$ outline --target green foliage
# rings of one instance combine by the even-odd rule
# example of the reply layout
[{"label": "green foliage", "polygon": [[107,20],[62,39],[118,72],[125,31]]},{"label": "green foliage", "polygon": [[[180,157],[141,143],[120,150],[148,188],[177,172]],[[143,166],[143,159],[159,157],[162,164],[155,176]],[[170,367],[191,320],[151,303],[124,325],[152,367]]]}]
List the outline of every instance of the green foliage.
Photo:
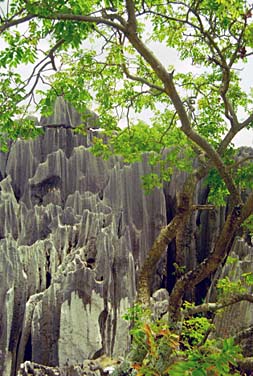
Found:
[{"label": "green foliage", "polygon": [[238,258],[236,257],[228,256],[226,260],[226,265],[232,265],[238,263]]},{"label": "green foliage", "polygon": [[244,222],[242,226],[245,230],[249,231],[249,234],[252,235],[253,235],[253,214],[249,216]]},{"label": "green foliage", "polygon": [[219,206],[226,206],[227,202],[226,201],[227,198],[229,193],[224,182],[221,178],[216,169],[211,169],[208,176],[206,180],[206,184],[210,187],[210,191],[208,197],[209,204],[210,203]]},{"label": "green foliage", "polygon": [[251,287],[249,286],[253,286],[253,272],[245,272],[247,273],[242,273],[242,275],[241,276],[246,286]]},{"label": "green foliage", "polygon": [[[149,311],[142,311],[141,306],[135,306],[128,311],[125,317],[132,325],[131,333],[132,337],[132,345],[131,350],[128,356],[128,361],[132,364],[132,368],[136,370],[136,376],[142,376],[146,375],[159,376],[167,375],[174,376],[200,375],[217,376],[240,375],[232,370],[231,366],[237,366],[236,359],[240,357],[240,348],[234,344],[233,339],[217,340],[207,340],[203,341],[207,332],[212,326],[209,319],[203,316],[190,317],[184,320],[180,336],[172,331],[168,325],[168,319],[163,318],[153,322]],[[188,308],[194,305],[186,301],[183,307]]]},{"label": "green foliage", "polygon": [[234,281],[229,278],[229,276],[227,276],[221,279],[217,282],[217,288],[219,299],[223,301],[224,300],[233,296],[233,295],[246,293],[248,292],[248,288],[253,285],[253,275],[252,271],[247,273],[242,273],[240,279]]},{"label": "green foliage", "polygon": [[[182,136],[180,130],[176,129],[166,132],[166,128],[162,123],[161,125],[155,124],[152,126],[141,121],[127,128],[121,130],[111,121],[111,129],[107,129],[101,133],[105,136],[104,138],[98,137],[94,137],[94,143],[91,150],[96,156],[100,156],[107,160],[112,155],[117,155],[122,157],[125,163],[133,163],[141,160],[145,158],[151,166],[152,172],[142,177],[144,190],[147,194],[156,187],[162,188],[164,181],[170,181],[171,176],[175,169],[183,171],[191,172],[192,168],[192,160],[194,154],[190,147],[187,149],[188,144],[186,138]],[[106,127],[100,118],[100,124],[102,128]],[[144,152],[147,155],[143,156]]]},{"label": "green foliage", "polygon": [[183,324],[182,337],[183,342],[185,347],[188,349],[200,344],[204,337],[207,331],[213,327],[211,323],[210,324],[210,320],[203,316],[197,316],[193,317],[190,317],[184,320]]},{"label": "green foliage", "polygon": [[240,374],[236,372],[232,372],[230,367],[231,365],[236,366],[237,364],[235,359],[240,355],[240,351],[239,347],[235,345],[233,339],[229,338],[224,340],[221,348],[214,346],[206,346],[202,348],[197,348],[188,352],[188,357],[186,361],[180,361],[174,364],[169,370],[169,376],[186,376],[190,375],[195,376],[219,376],[228,376],[232,374],[237,375]]},{"label": "green foliage", "polygon": [[236,172],[235,180],[240,187],[243,191],[252,190],[253,186],[253,166],[252,161],[251,161],[239,167]]},{"label": "green foliage", "polygon": [[132,367],[137,370],[137,375],[141,376],[150,375],[160,375],[165,374],[164,372],[168,365],[168,361],[173,351],[175,351],[179,344],[177,335],[170,330],[165,319],[154,321],[151,320],[151,315],[148,310],[144,311],[137,305],[130,309],[127,315],[123,316],[132,323],[132,328],[130,331],[132,338],[131,350],[128,357],[132,364]]}]

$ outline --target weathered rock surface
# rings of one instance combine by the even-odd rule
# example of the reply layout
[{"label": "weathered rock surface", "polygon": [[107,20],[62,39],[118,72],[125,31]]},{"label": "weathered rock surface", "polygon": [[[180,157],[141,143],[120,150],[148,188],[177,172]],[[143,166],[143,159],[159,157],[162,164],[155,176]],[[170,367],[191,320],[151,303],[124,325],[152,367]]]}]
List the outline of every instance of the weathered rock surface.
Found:
[{"label": "weathered rock surface", "polygon": [[86,360],[80,365],[74,365],[59,367],[50,367],[39,364],[33,363],[27,361],[21,364],[20,368],[16,376],[26,376],[31,375],[38,376],[42,376],[46,375],[51,376],[105,376],[109,374],[100,367],[100,365],[93,361]]},{"label": "weathered rock surface", "polygon": [[[93,359],[103,354],[118,356],[124,354],[129,345],[127,324],[121,316],[136,298],[136,274],[161,225],[166,224],[166,201],[162,190],[157,190],[147,197],[143,194],[140,177],[149,170],[146,161],[129,166],[114,158],[106,162],[93,156],[88,149],[93,133],[89,131],[87,137],[75,134],[70,128],[61,126],[64,120],[71,126],[79,122],[77,114],[62,102],[56,104],[58,115],[50,119],[56,127],[46,127],[44,135],[32,141],[19,140],[12,145],[8,153],[0,155],[0,308],[0,329],[1,373],[7,376],[15,374],[19,365],[26,360],[50,366],[82,363],[85,358]],[[48,122],[43,118],[43,126]]]},{"label": "weathered rock surface", "polygon": [[[252,303],[246,301],[242,301],[225,308],[224,307],[222,314],[218,314],[215,319],[216,333],[223,338],[234,336],[236,337],[238,334],[247,329],[252,328],[250,335],[240,341],[240,345],[243,351],[244,356],[253,356],[253,338],[252,334],[253,330],[253,324]],[[227,265],[223,269],[220,278],[229,277],[231,281],[238,281],[244,273],[252,273],[253,265],[253,247],[247,244],[239,237],[235,242],[230,256],[234,258],[235,262]],[[252,286],[248,288],[248,292],[253,293],[253,288]]]},{"label": "weathered rock surface", "polygon": [[[16,375],[21,364],[19,375],[29,374],[29,367],[33,367],[34,374],[38,376],[50,371],[54,375],[86,375],[81,365],[85,359],[95,359],[104,354],[117,358],[125,353],[129,347],[128,326],[121,316],[135,299],[137,274],[158,231],[174,216],[176,191],[181,187],[186,176],[182,173],[175,173],[163,190],[156,190],[148,196],[144,196],[141,184],[141,176],[150,171],[146,158],[142,162],[131,165],[123,164],[120,159],[114,158],[104,161],[91,155],[89,149],[94,132],[89,129],[86,137],[74,133],[72,128],[78,126],[82,120],[79,114],[60,99],[56,102],[54,114],[49,119],[42,119],[40,125],[44,127],[45,133],[35,140],[27,141],[19,140],[12,144],[7,154],[0,154],[0,374],[7,376]],[[189,223],[185,236],[186,264],[191,268],[206,256],[224,220],[225,213],[221,211],[207,215],[203,213],[194,215]],[[170,289],[173,284],[172,266],[173,262],[173,242],[169,248],[168,262],[161,262],[154,277],[154,290],[163,287]],[[158,316],[168,305],[167,293],[153,296]],[[88,112],[86,129],[97,127],[97,116]],[[199,189],[199,202],[204,201],[204,192]],[[98,370],[89,370],[88,375],[97,375]]]}]

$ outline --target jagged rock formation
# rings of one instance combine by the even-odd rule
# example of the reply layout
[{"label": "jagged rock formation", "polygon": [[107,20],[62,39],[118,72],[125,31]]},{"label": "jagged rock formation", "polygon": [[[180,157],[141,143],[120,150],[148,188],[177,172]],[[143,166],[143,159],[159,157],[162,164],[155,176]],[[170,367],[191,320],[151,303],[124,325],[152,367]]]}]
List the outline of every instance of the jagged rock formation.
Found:
[{"label": "jagged rock formation", "polygon": [[[93,132],[88,132],[87,137],[75,134],[69,127],[63,127],[63,121],[72,126],[78,124],[80,117],[63,102],[57,102],[56,116],[49,118],[54,127],[47,126],[43,135],[32,141],[19,140],[12,145],[8,153],[0,155],[0,307],[0,329],[1,373],[7,376],[15,374],[19,365],[26,360],[51,366],[82,363],[85,358],[92,359],[104,354],[116,356],[124,354],[129,344],[127,323],[122,319],[122,314],[134,301],[136,294],[136,274],[161,225],[166,224],[166,206],[165,197],[161,189],[148,196],[143,195],[140,177],[149,170],[146,161],[133,165],[124,165],[119,159],[113,158],[106,162],[93,156],[88,149]],[[49,121],[42,119],[43,127]]]},{"label": "jagged rock formation", "polygon": [[[123,312],[135,301],[137,274],[158,231],[174,216],[176,192],[184,183],[185,173],[175,173],[163,190],[156,189],[151,195],[145,197],[141,185],[141,176],[150,171],[146,158],[140,163],[127,165],[117,158],[104,161],[91,155],[89,148],[97,127],[97,116],[87,111],[85,118],[87,137],[74,133],[72,129],[82,121],[81,116],[60,98],[56,103],[54,113],[51,117],[41,120],[40,124],[44,129],[44,135],[30,141],[19,140],[12,144],[7,154],[0,154],[0,374],[7,376],[16,375],[20,365],[25,362],[18,374],[29,374],[29,367],[34,367],[34,374],[43,374],[43,366],[37,368],[36,364],[59,368],[47,369],[54,374],[67,374],[76,367],[76,375],[84,374],[81,365],[85,359],[95,359],[105,354],[116,358],[127,351],[129,344],[127,323],[122,319]],[[211,215],[194,213],[185,235],[186,263],[191,268],[204,258],[223,222],[225,213],[214,211]],[[173,286],[173,277],[171,267],[173,263],[173,242],[168,249],[168,263],[161,261],[154,277],[154,289]],[[199,188],[199,203],[204,199],[205,192]],[[158,308],[163,309],[167,302],[164,298]],[[200,252],[196,254],[197,245]]]},{"label": "jagged rock formation", "polygon": [[[227,337],[236,336],[243,331],[251,329],[250,335],[246,336],[240,340],[240,345],[243,351],[244,357],[249,357],[253,355],[253,326],[252,303],[245,301],[239,302],[223,309],[222,315],[220,314],[215,317],[215,321],[216,333],[223,338]],[[244,273],[251,273],[253,264],[253,247],[245,243],[242,238],[237,238],[232,249],[231,254],[235,261],[231,264],[225,265],[221,273],[221,278],[228,276],[231,281],[238,281]],[[248,288],[248,292],[253,293],[253,288],[252,286]]]}]

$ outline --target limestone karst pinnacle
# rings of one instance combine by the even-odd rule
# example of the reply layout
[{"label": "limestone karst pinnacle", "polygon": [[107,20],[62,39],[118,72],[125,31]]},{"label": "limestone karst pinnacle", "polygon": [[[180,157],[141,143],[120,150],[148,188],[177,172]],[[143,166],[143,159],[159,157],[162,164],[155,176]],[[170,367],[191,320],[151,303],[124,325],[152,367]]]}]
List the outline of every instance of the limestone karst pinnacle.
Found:
[{"label": "limestone karst pinnacle", "polygon": [[[6,376],[16,376],[19,365],[25,362],[28,370],[30,362],[50,367],[76,365],[87,359],[100,358],[103,354],[116,357],[123,355],[129,348],[128,326],[121,316],[136,298],[136,276],[158,231],[157,222],[161,227],[170,220],[175,208],[175,195],[185,178],[185,174],[176,172],[163,189],[157,189],[148,196],[144,195],[141,184],[141,176],[150,170],[145,155],[143,161],[132,165],[124,165],[120,159],[115,158],[105,161],[92,155],[89,150],[93,133],[89,130],[86,137],[75,133],[70,129],[80,124],[81,116],[60,97],[56,102],[53,116],[41,119],[40,126],[46,127],[44,134],[31,141],[17,140],[7,154],[0,153],[0,374]],[[203,253],[207,251],[225,213],[220,212],[217,221],[210,221],[207,216],[193,217],[185,241],[192,246],[187,248],[186,262],[188,266],[193,266],[203,255],[195,252],[197,247]],[[154,278],[154,289],[169,286],[171,276],[166,274],[173,259],[166,259],[166,251],[165,257],[157,267],[157,272]],[[244,313],[248,324],[252,324],[253,316],[248,309],[240,311],[242,325]],[[240,244],[246,252],[241,252],[244,265],[252,247]]]}]

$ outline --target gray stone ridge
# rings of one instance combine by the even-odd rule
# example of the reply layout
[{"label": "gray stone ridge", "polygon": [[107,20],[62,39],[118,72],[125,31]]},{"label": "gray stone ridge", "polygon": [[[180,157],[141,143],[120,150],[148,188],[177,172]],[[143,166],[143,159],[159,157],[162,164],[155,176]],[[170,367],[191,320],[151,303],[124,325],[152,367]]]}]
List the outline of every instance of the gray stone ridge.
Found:
[{"label": "gray stone ridge", "polygon": [[[245,357],[252,357],[253,353],[253,338],[252,334],[253,322],[253,316],[252,303],[244,300],[223,309],[222,315],[218,314],[215,318],[214,322],[216,327],[216,335],[224,338],[233,336],[237,337],[243,331],[251,329],[251,335],[244,338],[240,341],[240,346]],[[234,258],[234,262],[225,266],[221,272],[220,278],[228,277],[232,281],[238,281],[244,273],[252,273],[253,259],[253,247],[246,244],[241,238],[237,238],[231,252],[231,256]],[[248,291],[251,295],[253,292],[253,286],[249,286]]]},{"label": "gray stone ridge", "polygon": [[85,111],[82,115],[72,106],[64,100],[63,96],[58,96],[55,101],[52,115],[48,117],[42,117],[39,125],[43,127],[56,127],[75,128],[81,125],[84,125],[84,128],[90,128],[95,129],[99,128],[99,119],[97,115],[93,112],[87,109]]},{"label": "gray stone ridge", "polygon": [[[47,126],[43,135],[31,141],[18,140],[12,144],[8,153],[0,155],[0,374],[7,376],[16,375],[20,364],[30,362],[51,367],[81,364],[86,359],[95,359],[103,355],[118,357],[126,352],[129,346],[128,325],[121,317],[136,298],[136,275],[161,225],[166,224],[166,204],[163,190],[157,190],[148,196],[143,195],[140,177],[149,171],[147,161],[125,166],[117,157],[106,161],[91,155],[89,148],[94,132],[89,130],[87,136],[76,134],[68,127],[53,127]],[[41,125],[56,123],[77,124],[76,113],[58,101],[57,113],[49,120],[42,119]]]}]

